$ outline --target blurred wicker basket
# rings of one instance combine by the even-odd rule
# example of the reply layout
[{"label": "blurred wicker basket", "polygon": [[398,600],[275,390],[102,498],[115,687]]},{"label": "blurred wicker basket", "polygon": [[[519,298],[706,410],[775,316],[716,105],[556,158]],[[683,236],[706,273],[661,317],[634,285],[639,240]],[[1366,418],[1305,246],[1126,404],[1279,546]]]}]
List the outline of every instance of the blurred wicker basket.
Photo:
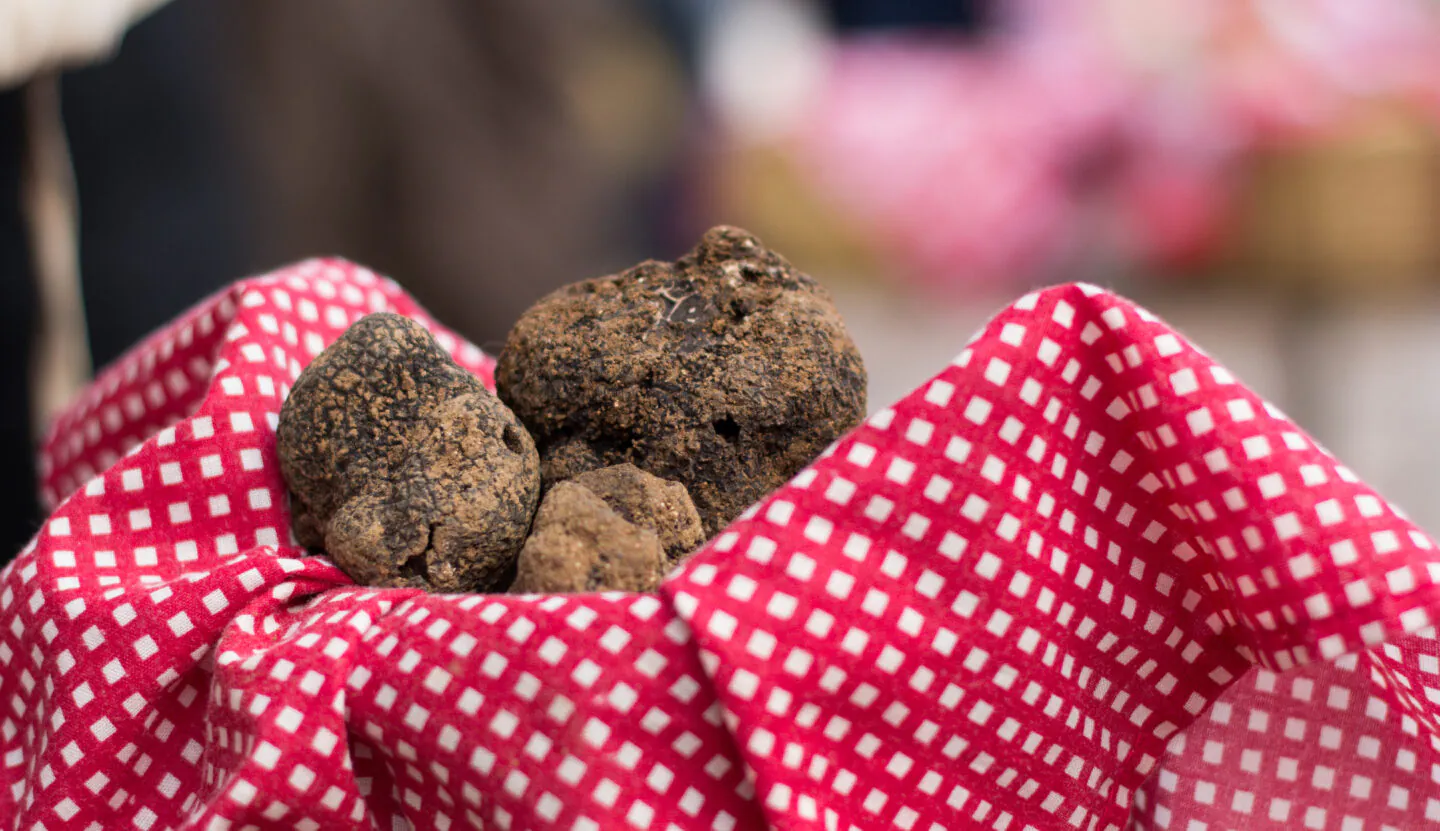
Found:
[{"label": "blurred wicker basket", "polygon": [[1242,189],[1232,252],[1234,273],[1284,284],[1309,284],[1332,289],[1399,289],[1432,282],[1440,265],[1440,137],[1433,124],[1407,109],[1390,106],[1368,111],[1364,116],[1301,144],[1257,154]]}]

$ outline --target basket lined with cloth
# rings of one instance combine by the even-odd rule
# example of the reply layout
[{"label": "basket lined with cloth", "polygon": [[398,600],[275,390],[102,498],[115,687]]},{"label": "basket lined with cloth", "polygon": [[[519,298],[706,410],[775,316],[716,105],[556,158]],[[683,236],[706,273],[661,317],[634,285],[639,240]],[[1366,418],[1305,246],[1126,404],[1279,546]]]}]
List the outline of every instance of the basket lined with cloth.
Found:
[{"label": "basket lined with cloth", "polygon": [[119,828],[1002,829],[1247,827],[1415,828],[1440,821],[1440,648],[1433,639],[1440,561],[1433,542],[1282,415],[1152,315],[1095,287],[1074,285],[1026,295],[1001,313],[925,386],[874,416],[695,553],[653,594],[443,596],[354,586],[334,565],[293,545],[273,437],[281,402],[302,366],[362,315],[388,309],[420,320],[458,361],[490,384],[493,361],[439,326],[393,283],[343,260],[313,260],[237,284],[147,340],[102,374],[57,422],[42,451],[43,495],[57,505],[40,534],[0,576],[0,811],[13,828]]}]

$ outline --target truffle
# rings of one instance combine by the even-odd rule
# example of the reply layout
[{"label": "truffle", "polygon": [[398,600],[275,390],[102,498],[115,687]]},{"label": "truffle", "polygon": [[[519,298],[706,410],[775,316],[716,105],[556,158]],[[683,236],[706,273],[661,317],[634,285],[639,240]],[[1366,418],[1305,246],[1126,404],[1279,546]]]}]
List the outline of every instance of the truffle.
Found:
[{"label": "truffle", "polygon": [[697,511],[684,486],[677,482],[660,479],[629,464],[622,464],[581,473],[570,481],[584,487],[599,497],[625,520],[638,527],[655,531],[665,552],[669,565],[674,565],[699,547],[706,540]]},{"label": "truffle", "polygon": [[667,566],[665,551],[656,532],[630,523],[590,489],[573,482],[561,482],[548,491],[535,518],[534,530],[524,545],[519,558],[516,578],[511,590],[517,593],[565,593],[603,591],[652,591],[658,586]]},{"label": "truffle", "polygon": [[509,336],[497,368],[497,391],[530,431],[538,447],[546,486],[595,468],[628,462],[654,475],[683,483],[697,508],[706,534],[714,534],[743,510],[797,473],[829,444],[859,423],[865,412],[866,375],[861,358],[826,290],[746,232],[729,226],[707,231],[697,248],[673,264],[648,261],[619,274],[570,285],[546,296],[522,316]]},{"label": "truffle", "polygon": [[358,583],[379,586],[406,586],[442,592],[502,590],[509,584],[540,495],[539,458],[531,438],[512,413],[475,376],[456,364],[423,327],[403,316],[372,314],[355,323],[301,373],[281,411],[276,440],[281,470],[291,492],[292,527],[301,545],[323,550]]}]

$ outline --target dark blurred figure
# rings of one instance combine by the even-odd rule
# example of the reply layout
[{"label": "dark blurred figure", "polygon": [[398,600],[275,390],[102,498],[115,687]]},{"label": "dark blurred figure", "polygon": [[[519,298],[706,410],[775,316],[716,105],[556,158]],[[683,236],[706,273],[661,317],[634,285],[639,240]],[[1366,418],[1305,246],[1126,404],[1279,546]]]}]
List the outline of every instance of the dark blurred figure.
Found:
[{"label": "dark blurred figure", "polygon": [[[130,31],[115,59],[63,75],[60,98],[76,181],[80,216],[78,246],[89,343],[97,372],[148,333],[256,264],[246,253],[243,206],[235,183],[236,171],[216,105],[219,67],[214,61],[216,11],[210,4],[181,2],[168,5]],[[25,162],[26,115],[23,90],[0,94],[0,284],[5,294],[0,306],[0,512],[0,563],[10,559],[40,524],[30,401],[37,301],[35,274],[21,205],[20,178]]]},{"label": "dark blurred figure", "polygon": [[924,29],[934,31],[950,31],[968,34],[980,31],[988,20],[986,0],[826,0],[824,4],[833,23],[840,32],[845,33],[892,29]]},{"label": "dark blurred figure", "polygon": [[25,132],[23,92],[14,90],[0,93],[0,291],[4,291],[0,309],[0,483],[0,565],[9,560],[37,529],[40,518],[31,438],[29,372],[35,328],[37,302],[26,225],[21,210],[21,177],[25,154]]},{"label": "dark blurred figure", "polygon": [[[275,262],[316,254],[342,254],[392,276],[447,324],[493,350],[502,342],[512,322],[536,297],[557,286],[627,265],[646,249],[651,219],[642,206],[653,193],[653,170],[637,170],[634,146],[666,128],[647,123],[664,93],[645,88],[655,74],[634,64],[652,59],[655,46],[619,2],[530,3],[523,0],[427,0],[404,4],[374,0],[238,0],[232,4],[236,85],[245,137],[253,142],[264,257]],[[606,144],[618,130],[627,146],[618,160]],[[617,87],[639,84],[640,88],[599,89],[610,72]],[[662,140],[647,155],[664,155]]]},{"label": "dark blurred figure", "polygon": [[78,194],[80,217],[80,265],[93,363],[98,371],[143,337],[204,297],[259,266],[247,228],[248,209],[239,186],[241,174],[223,103],[222,75],[231,70],[216,59],[222,16],[213,3],[173,1],[130,31],[115,59],[66,74],[63,89],[63,106]]}]

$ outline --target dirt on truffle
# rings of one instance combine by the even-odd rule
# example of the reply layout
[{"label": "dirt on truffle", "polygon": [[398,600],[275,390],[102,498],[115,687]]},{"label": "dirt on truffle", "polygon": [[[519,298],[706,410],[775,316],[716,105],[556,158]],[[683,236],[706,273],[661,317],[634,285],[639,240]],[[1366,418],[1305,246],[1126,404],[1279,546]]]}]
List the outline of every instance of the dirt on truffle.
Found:
[{"label": "dirt on truffle", "polygon": [[684,486],[679,483],[658,478],[628,463],[584,472],[570,481],[591,491],[627,521],[638,527],[656,531],[669,563],[673,565],[698,548],[706,539],[698,513]]},{"label": "dirt on truffle", "polygon": [[512,593],[567,593],[605,591],[654,591],[666,570],[668,559],[656,532],[630,523],[590,489],[572,482],[561,482],[546,493],[535,519],[534,528],[521,552]]},{"label": "dirt on truffle", "polygon": [[828,445],[859,423],[865,412],[866,375],[861,358],[826,290],[746,232],[729,226],[709,230],[695,250],[673,264],[648,260],[620,274],[571,285],[545,297],[523,315],[510,334],[497,369],[498,393],[528,428],[540,452],[546,486],[596,468],[628,462],[654,475],[683,483],[698,510],[705,534],[713,534],[753,503],[797,473]]},{"label": "dirt on truffle", "polygon": [[282,472],[291,491],[292,526],[301,544],[324,551],[352,578],[365,585],[414,587],[440,592],[503,590],[509,583],[539,498],[539,461],[533,441],[512,413],[472,374],[456,364],[421,325],[397,314],[374,314],[359,320],[302,372],[281,411],[276,437]]}]

